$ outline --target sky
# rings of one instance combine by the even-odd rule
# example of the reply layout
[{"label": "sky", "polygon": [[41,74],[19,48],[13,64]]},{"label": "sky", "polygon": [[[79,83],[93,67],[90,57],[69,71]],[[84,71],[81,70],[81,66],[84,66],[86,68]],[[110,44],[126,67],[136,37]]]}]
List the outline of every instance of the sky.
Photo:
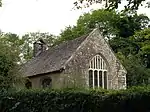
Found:
[{"label": "sky", "polygon": [[[48,32],[55,35],[58,35],[66,26],[71,25],[75,25],[77,20],[80,15],[91,10],[100,8],[99,7],[99,5],[94,5],[89,8],[84,9],[80,10],[75,10],[73,9],[74,5],[73,4],[74,0],[2,0],[3,2],[3,4],[1,8],[0,9],[0,30],[3,32],[10,32],[22,35],[28,32]],[[140,8],[139,13],[144,13],[148,16],[150,17],[150,8],[148,9],[144,8]]]}]

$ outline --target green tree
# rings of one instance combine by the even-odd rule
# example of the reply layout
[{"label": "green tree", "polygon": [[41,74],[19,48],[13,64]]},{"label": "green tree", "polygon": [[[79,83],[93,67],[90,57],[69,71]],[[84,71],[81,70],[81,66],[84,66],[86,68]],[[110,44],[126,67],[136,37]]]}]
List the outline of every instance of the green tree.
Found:
[{"label": "green tree", "polygon": [[137,44],[137,43],[133,41],[128,38],[124,38],[116,37],[117,38],[112,38],[109,42],[109,43],[111,47],[115,53],[120,52],[125,56],[127,57],[127,56],[132,54],[133,55],[137,54],[140,48]]},{"label": "green tree", "polygon": [[73,39],[88,33],[92,31],[95,27],[100,27],[98,28],[102,31],[103,35],[109,39],[113,37],[119,38],[121,37],[126,38],[131,36],[134,35],[134,32],[145,28],[148,27],[149,19],[148,17],[142,14],[138,15],[137,14],[136,12],[120,12],[110,11],[99,9],[101,10],[97,10],[90,12],[92,13],[87,13],[82,16],[81,15],[77,21],[77,25],[72,27],[71,26],[67,27],[66,28],[60,35],[61,35],[61,38],[58,40],[63,41]]},{"label": "green tree", "polygon": [[150,69],[148,69],[143,65],[142,60],[137,56],[139,55],[128,55],[127,57],[125,56],[120,52],[118,52],[117,55],[118,57],[121,61],[125,67],[127,71],[127,86],[129,87],[134,86],[149,85]]},{"label": "green tree", "polygon": [[77,21],[77,25],[72,27],[70,26],[65,29],[60,35],[61,36],[60,40],[64,40],[62,41],[73,39],[79,37],[92,31],[95,27],[99,26],[100,30],[102,31],[105,36],[109,37],[109,35],[115,35],[117,31],[116,30],[113,26],[113,25],[117,20],[118,22],[119,16],[115,11],[98,10],[96,10],[91,13],[85,13],[82,17],[81,15]]},{"label": "green tree", "polygon": [[[110,9],[117,9],[119,4],[120,4],[124,1],[122,0],[76,0],[74,3],[74,4],[78,9],[84,7],[88,7],[93,4],[98,4],[99,3],[100,4],[104,4],[105,8]],[[124,6],[126,9],[129,8],[132,10],[137,10],[139,7],[140,6],[144,4],[144,3],[148,4],[145,6],[150,7],[150,2],[149,4],[148,0],[126,0],[127,4],[127,5]]]},{"label": "green tree", "polygon": [[[150,82],[149,83],[150,71],[150,28],[147,28],[140,31],[135,32],[135,34],[129,38],[128,39],[124,38],[118,40],[112,39],[110,43],[111,43],[114,49],[117,49],[117,54],[119,54],[118,57],[121,57],[121,60],[128,72],[127,75],[127,82],[128,86],[134,86],[144,84],[144,85],[148,85]],[[119,41],[123,39],[126,39],[122,41]]]},{"label": "green tree", "polygon": [[[83,7],[83,3],[84,5],[84,7],[89,7],[91,5],[97,3],[95,4],[100,3],[105,3],[105,7],[111,9],[117,8],[115,9],[117,9],[119,4],[121,4],[123,0],[76,0],[74,3],[74,4],[78,9]],[[135,9],[134,10],[136,9],[136,11],[141,4],[142,6],[144,1],[145,3],[146,2],[147,5],[147,7],[150,7],[150,3],[148,2],[145,1],[147,1],[148,0],[126,0],[127,4],[126,6],[125,4],[125,8]],[[2,0],[0,0],[0,8],[2,5]]]},{"label": "green tree", "polygon": [[136,34],[132,36],[131,39],[133,41],[138,45],[140,49],[138,51],[139,58],[141,58],[143,63],[146,67],[146,68],[150,68],[150,28],[147,28],[145,29],[135,33]]},{"label": "green tree", "polygon": [[[1,34],[0,39],[0,88],[3,89],[1,88],[7,89],[14,88],[16,84],[17,85],[22,84],[24,83],[23,78],[22,78],[20,73],[19,72],[19,66],[18,62],[20,61],[19,56],[19,51],[17,47],[16,48],[17,41],[15,41],[18,37],[17,35],[9,34]],[[15,38],[12,38],[13,37]]]},{"label": "green tree", "polygon": [[21,40],[17,34],[7,33],[2,33],[0,37],[0,39],[1,43],[7,47],[7,45],[10,49],[11,47],[11,53],[16,56],[13,57],[15,57],[14,60],[17,64],[18,63],[20,62],[20,55],[19,57],[20,53],[20,47],[23,43],[22,38]]}]

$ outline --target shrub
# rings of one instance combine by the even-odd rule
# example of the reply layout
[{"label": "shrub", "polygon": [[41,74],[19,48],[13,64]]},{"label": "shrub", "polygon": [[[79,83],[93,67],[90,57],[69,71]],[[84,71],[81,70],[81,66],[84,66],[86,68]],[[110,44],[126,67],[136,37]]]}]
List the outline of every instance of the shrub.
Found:
[{"label": "shrub", "polygon": [[148,87],[133,87],[133,88],[126,90],[117,91],[93,90],[94,91],[88,90],[75,90],[71,89],[61,90],[26,90],[17,92],[9,93],[5,91],[1,92],[0,93],[0,112],[146,112],[150,111],[150,104],[149,106],[150,98],[150,88]]}]

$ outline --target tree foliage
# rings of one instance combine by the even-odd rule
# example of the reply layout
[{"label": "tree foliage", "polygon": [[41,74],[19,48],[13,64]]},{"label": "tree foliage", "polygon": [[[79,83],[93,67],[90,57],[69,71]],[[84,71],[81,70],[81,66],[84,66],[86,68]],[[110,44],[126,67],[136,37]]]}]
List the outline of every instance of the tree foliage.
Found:
[{"label": "tree foliage", "polygon": [[4,34],[6,35],[1,34],[0,39],[0,88],[9,89],[14,87],[14,85],[23,84],[23,79],[20,74],[19,71],[19,67],[17,63],[20,61],[19,54],[18,46],[17,45],[19,44],[18,41],[19,40],[17,35],[13,34],[9,34],[11,33],[7,34]]},{"label": "tree foliage", "polygon": [[131,39],[136,42],[140,49],[139,50],[138,55],[139,53],[139,58],[141,58],[143,63],[146,67],[146,68],[150,68],[150,28],[146,28],[148,29],[145,29],[141,31],[134,33],[136,34],[132,36]]},{"label": "tree foliage", "polygon": [[[99,4],[97,3],[101,4],[104,4],[105,8],[110,9],[116,9],[120,6],[118,5],[124,2],[124,0],[76,0],[74,3],[74,4],[78,9],[84,7],[88,7],[93,4]],[[126,9],[136,10],[140,7],[138,6],[142,6],[146,1],[146,6],[149,7],[150,7],[150,3],[146,0],[126,0],[127,4],[127,5],[124,6],[125,8]]]},{"label": "tree foliage", "polygon": [[142,86],[145,85],[149,85],[150,69],[146,68],[143,64],[141,59],[137,56],[139,55],[131,55],[125,56],[121,53],[123,52],[119,52],[118,51],[117,56],[121,61],[125,67],[128,73],[127,74],[127,83],[128,87],[134,86],[138,86],[138,85]]},{"label": "tree foliage", "polygon": [[149,99],[150,101],[150,87],[132,87],[132,88],[126,90],[114,91],[108,90],[110,91],[102,90],[92,90],[78,89],[56,90],[32,90],[7,93],[8,92],[0,92],[0,112],[106,112],[136,112],[149,112],[150,110]]},{"label": "tree foliage", "polygon": [[60,40],[64,41],[67,40],[73,39],[80,36],[90,32],[96,27],[100,27],[99,28],[105,37],[109,38],[116,37],[121,37],[126,38],[133,35],[135,31],[139,31],[143,29],[148,27],[149,22],[149,18],[146,16],[142,14],[139,15],[135,12],[124,12],[109,11],[101,9],[100,10],[96,10],[91,12],[92,13],[85,13],[84,15],[80,16],[78,20],[77,21],[77,25],[72,27],[70,26],[68,27],[60,34],[61,36]]}]

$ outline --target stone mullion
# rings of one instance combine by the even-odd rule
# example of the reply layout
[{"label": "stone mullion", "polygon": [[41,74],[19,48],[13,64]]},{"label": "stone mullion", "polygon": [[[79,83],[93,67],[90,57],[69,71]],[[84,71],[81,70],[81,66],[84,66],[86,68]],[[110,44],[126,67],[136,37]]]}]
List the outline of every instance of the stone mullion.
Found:
[{"label": "stone mullion", "polygon": [[104,71],[102,71],[102,88],[104,88]]},{"label": "stone mullion", "polygon": [[104,61],[102,59],[102,71],[104,68]]},{"label": "stone mullion", "polygon": [[100,56],[100,69],[102,69],[102,60]]},{"label": "stone mullion", "polygon": [[93,67],[92,70],[94,67],[94,59],[92,59],[92,63]]},{"label": "stone mullion", "polygon": [[95,67],[96,70],[96,57],[94,57]]}]

